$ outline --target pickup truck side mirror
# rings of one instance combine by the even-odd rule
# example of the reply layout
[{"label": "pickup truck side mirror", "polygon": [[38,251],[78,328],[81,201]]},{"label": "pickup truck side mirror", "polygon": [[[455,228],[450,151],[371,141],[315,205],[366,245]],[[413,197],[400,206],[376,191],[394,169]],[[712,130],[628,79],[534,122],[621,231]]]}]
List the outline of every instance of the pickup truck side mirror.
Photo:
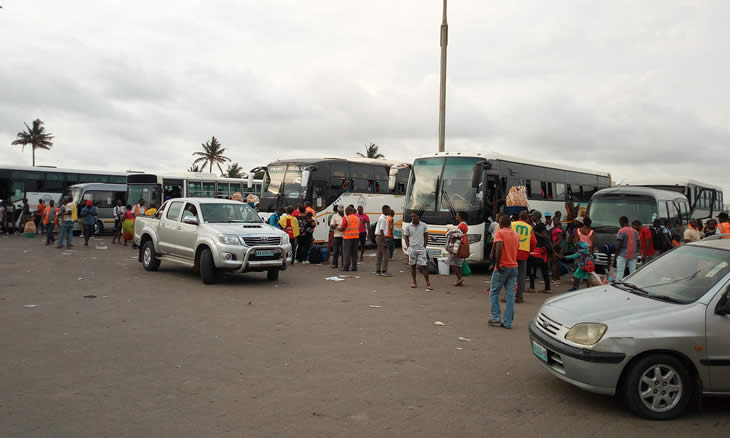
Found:
[{"label": "pickup truck side mirror", "polygon": [[188,216],[183,218],[182,222],[186,224],[195,225],[199,225],[199,222],[197,218],[192,216]]}]

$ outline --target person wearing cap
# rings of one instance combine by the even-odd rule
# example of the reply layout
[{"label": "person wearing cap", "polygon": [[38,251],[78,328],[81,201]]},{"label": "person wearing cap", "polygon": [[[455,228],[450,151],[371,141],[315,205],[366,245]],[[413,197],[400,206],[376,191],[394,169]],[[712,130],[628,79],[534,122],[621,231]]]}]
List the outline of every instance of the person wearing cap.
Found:
[{"label": "person wearing cap", "polygon": [[721,212],[718,216],[718,221],[717,228],[719,233],[726,235],[721,238],[723,239],[730,239],[730,219],[727,212]]},{"label": "person wearing cap", "polygon": [[82,222],[84,225],[84,231],[83,233],[85,241],[85,246],[88,246],[88,240],[94,236],[95,225],[97,216],[97,208],[93,204],[91,200],[86,200],[84,208],[81,211]]},{"label": "person wearing cap", "polygon": [[551,212],[547,211],[544,214],[546,229],[547,231],[551,231],[554,225],[553,224],[553,220]]},{"label": "person wearing cap", "polygon": [[530,214],[531,224],[533,226],[539,223],[541,223],[542,216],[543,216],[541,212],[537,210],[532,210]]}]

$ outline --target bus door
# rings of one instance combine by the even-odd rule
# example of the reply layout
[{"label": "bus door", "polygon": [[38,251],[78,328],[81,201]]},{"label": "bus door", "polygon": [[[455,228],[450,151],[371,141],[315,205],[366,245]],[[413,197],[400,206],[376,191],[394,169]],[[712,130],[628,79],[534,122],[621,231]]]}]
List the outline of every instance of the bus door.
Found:
[{"label": "bus door", "polygon": [[311,197],[314,209],[317,211],[319,211],[327,207],[326,199],[326,195],[327,183],[323,182],[316,181],[312,183],[312,193]]}]

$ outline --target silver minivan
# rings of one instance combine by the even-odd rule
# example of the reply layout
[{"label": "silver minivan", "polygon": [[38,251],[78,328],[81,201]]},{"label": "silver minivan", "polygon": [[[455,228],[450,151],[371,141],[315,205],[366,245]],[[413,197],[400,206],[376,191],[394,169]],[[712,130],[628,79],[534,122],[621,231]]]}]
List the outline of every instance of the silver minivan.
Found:
[{"label": "silver minivan", "polygon": [[529,329],[532,350],[538,361],[555,376],[584,390],[607,395],[619,395],[636,415],[651,419],[670,419],[681,415],[692,401],[703,395],[730,395],[730,240],[717,239],[701,241],[676,248],[644,266],[623,281],[570,293],[550,299],[541,307]]}]

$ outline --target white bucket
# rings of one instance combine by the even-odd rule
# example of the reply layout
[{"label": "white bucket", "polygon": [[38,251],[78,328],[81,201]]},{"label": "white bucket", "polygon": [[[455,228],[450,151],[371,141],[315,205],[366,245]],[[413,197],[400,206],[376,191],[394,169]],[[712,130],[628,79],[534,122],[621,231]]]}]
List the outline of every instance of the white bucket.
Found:
[{"label": "white bucket", "polygon": [[448,262],[448,258],[437,258],[438,272],[439,275],[449,275],[450,271],[449,265]]}]

